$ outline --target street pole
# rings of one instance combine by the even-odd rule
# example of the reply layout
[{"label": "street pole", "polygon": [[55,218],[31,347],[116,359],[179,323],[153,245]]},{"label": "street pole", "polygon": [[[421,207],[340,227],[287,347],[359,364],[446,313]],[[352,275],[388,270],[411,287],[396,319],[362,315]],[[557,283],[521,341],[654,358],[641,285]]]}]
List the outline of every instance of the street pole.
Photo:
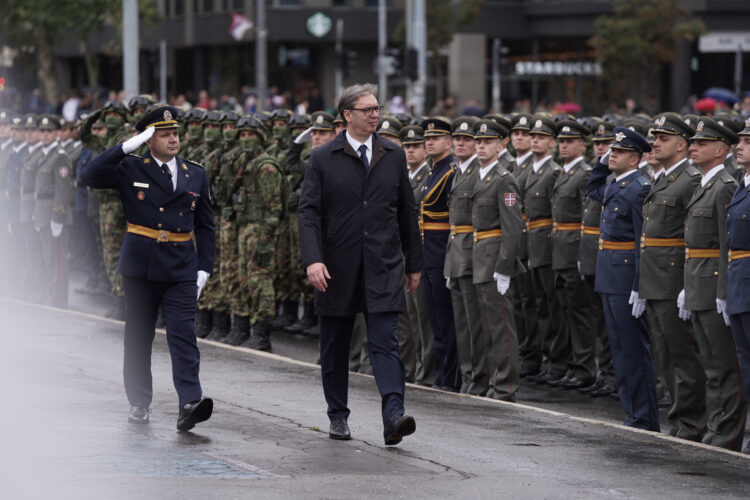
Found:
[{"label": "street pole", "polygon": [[167,102],[167,47],[166,40],[161,40],[159,45],[160,63],[160,102]]},{"label": "street pole", "polygon": [[[411,47],[414,47],[414,34],[413,23],[414,11],[413,13],[414,5],[414,0],[406,0],[406,43],[404,49],[404,60],[406,61],[409,56]],[[406,91],[405,100],[407,112],[414,99],[413,92],[413,83],[409,75],[406,75]]]},{"label": "street pole", "polygon": [[378,100],[381,105],[385,105],[387,94],[386,88],[387,84],[387,78],[385,66],[386,31],[386,0],[379,0],[378,13],[378,65],[379,81],[378,85],[379,89],[379,93]]},{"label": "street pole", "polygon": [[122,6],[123,22],[123,86],[126,101],[139,94],[139,45],[138,6],[138,0],[123,0]]},{"label": "street pole", "polygon": [[267,94],[267,35],[265,19],[265,0],[256,0],[256,80],[257,100],[256,111],[262,111],[265,105]]},{"label": "street pole", "polygon": [[335,68],[335,94],[337,101],[340,96],[343,89],[343,70],[342,66],[344,57],[342,40],[343,36],[344,23],[343,19],[337,19],[336,26],[335,51],[336,61]]},{"label": "street pole", "polygon": [[414,88],[415,100],[415,115],[425,115],[425,110],[426,89],[427,71],[427,64],[426,51],[427,47],[426,30],[426,19],[425,0],[414,0],[415,5],[414,18],[414,43],[418,53],[418,79]]},{"label": "street pole", "polygon": [[492,61],[492,107],[494,113],[501,113],[501,87],[500,74],[501,40],[500,38],[494,38],[493,42]]},{"label": "street pole", "polygon": [[743,74],[742,65],[742,59],[743,53],[741,45],[738,45],[735,58],[735,69],[734,76],[735,92],[739,97],[741,92],[742,80],[742,72]]}]

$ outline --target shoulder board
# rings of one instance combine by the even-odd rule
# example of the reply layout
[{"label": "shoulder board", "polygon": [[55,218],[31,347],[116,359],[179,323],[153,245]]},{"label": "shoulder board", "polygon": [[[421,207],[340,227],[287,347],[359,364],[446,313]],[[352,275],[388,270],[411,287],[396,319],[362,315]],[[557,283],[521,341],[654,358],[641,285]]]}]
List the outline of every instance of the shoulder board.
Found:
[{"label": "shoulder board", "polygon": [[646,178],[642,176],[639,176],[637,179],[640,185],[643,186],[651,186],[651,182]]},{"label": "shoulder board", "polygon": [[65,150],[63,148],[59,148],[57,152],[60,154],[67,154]]},{"label": "shoulder board", "polygon": [[552,168],[554,171],[561,171],[562,169],[562,167],[556,163],[554,162],[553,161]]},{"label": "shoulder board", "polygon": [[593,169],[590,165],[586,164],[583,164],[582,167],[584,171],[592,171]]},{"label": "shoulder board", "polygon": [[700,171],[694,167],[692,166],[688,166],[686,170],[686,171],[689,175],[693,177],[702,175]]},{"label": "shoulder board", "polygon": [[134,157],[139,159],[143,159],[144,158],[140,156],[135,154],[129,153],[128,152],[127,156]]},{"label": "shoulder board", "polygon": [[455,161],[450,163],[450,168],[454,170],[455,170],[459,168],[459,164]]},{"label": "shoulder board", "polygon": [[509,175],[510,173],[510,172],[504,169],[501,175],[504,176]]},{"label": "shoulder board", "polygon": [[722,177],[724,182],[728,184],[736,183],[736,181],[725,169],[722,173]]},{"label": "shoulder board", "polygon": [[183,161],[190,164],[201,168],[205,170],[205,167],[201,164],[192,160],[188,159],[183,159]]}]

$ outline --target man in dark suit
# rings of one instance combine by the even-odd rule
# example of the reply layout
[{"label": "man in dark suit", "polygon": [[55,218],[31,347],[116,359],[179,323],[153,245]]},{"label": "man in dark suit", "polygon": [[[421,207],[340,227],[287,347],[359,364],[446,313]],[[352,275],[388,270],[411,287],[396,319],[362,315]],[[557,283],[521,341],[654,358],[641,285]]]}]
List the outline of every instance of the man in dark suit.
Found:
[{"label": "man in dark suit", "polygon": [[[621,403],[626,413],[625,425],[659,432],[659,420],[654,371],[649,345],[648,325],[644,316],[645,300],[638,298],[639,278],[639,254],[635,245],[640,239],[643,222],[642,205],[651,187],[647,179],[639,173],[638,166],[642,153],[651,150],[648,142],[635,131],[617,126],[614,130],[615,138],[610,152],[599,159],[589,178],[588,193],[590,197],[603,203],[600,227],[599,250],[596,271],[596,291],[602,294],[605,320],[614,364],[616,382]],[[606,182],[611,171],[616,177],[611,183]]]},{"label": "man in dark suit", "polygon": [[330,422],[329,437],[333,439],[351,439],[347,421],[350,411],[347,406],[349,349],[356,312],[364,313],[367,325],[367,346],[377,385],[381,395],[385,445],[394,445],[416,430],[415,420],[404,411],[405,372],[400,358],[396,326],[398,315],[404,308],[404,283],[412,293],[419,283],[422,260],[414,196],[409,182],[404,151],[391,142],[382,139],[375,133],[381,109],[376,99],[377,87],[369,83],[346,88],[338,101],[338,110],[347,122],[347,129],[330,142],[313,151],[303,182],[298,211],[302,263],[316,292],[314,305],[319,316],[322,378]]},{"label": "man in dark suit", "polygon": [[[91,161],[81,175],[82,182],[95,189],[117,189],[122,200],[128,224],[120,255],[118,270],[123,276],[126,307],[124,376],[126,392],[131,405],[129,421],[136,423],[148,423],[152,396],[152,384],[150,367],[151,351],[158,308],[161,303],[165,317],[168,343],[172,360],[173,379],[179,400],[178,430],[185,431],[208,419],[212,413],[213,403],[210,398],[203,399],[199,378],[199,353],[194,332],[194,323],[200,291],[213,269],[215,253],[215,231],[207,178],[204,168],[175,156],[179,150],[177,109],[161,105],[148,112],[136,126],[139,134],[123,143],[113,146]],[[127,154],[146,143],[150,151],[142,157]]]}]

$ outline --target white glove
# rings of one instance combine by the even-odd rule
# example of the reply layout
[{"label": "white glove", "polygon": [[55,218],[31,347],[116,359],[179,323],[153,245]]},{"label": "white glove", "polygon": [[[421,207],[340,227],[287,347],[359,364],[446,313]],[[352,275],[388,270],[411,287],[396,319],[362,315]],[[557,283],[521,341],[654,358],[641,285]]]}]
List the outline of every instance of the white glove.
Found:
[{"label": "white glove", "polygon": [[581,262],[579,261],[577,261],[577,269],[582,281],[585,281],[585,277],[581,271]]},{"label": "white glove", "polygon": [[729,316],[727,312],[727,307],[726,300],[721,299],[717,298],[716,301],[717,309],[717,313],[722,315],[726,326],[730,326],[730,321]]},{"label": "white glove", "polygon": [[498,293],[504,296],[509,287],[510,281],[510,276],[504,275],[497,273],[493,273],[493,278],[495,279]]},{"label": "white glove", "polygon": [[446,275],[445,280],[446,278],[446,283],[445,285],[447,289],[448,289],[452,288],[450,286],[451,281],[449,276],[448,278]]},{"label": "white glove", "polygon": [[125,154],[129,154],[137,149],[143,144],[147,142],[153,135],[155,131],[155,127],[147,127],[144,131],[122,143],[122,150]]},{"label": "white glove", "polygon": [[678,295],[677,299],[678,315],[683,321],[689,320],[691,316],[691,311],[685,309],[684,304],[685,306],[685,290],[683,289]]},{"label": "white glove", "polygon": [[611,150],[609,150],[601,157],[600,161],[603,165],[607,165],[608,167],[610,155]]},{"label": "white glove", "polygon": [[205,271],[201,270],[199,270],[197,274],[197,300],[200,296],[200,294],[202,289],[205,285],[210,274]]},{"label": "white glove", "polygon": [[303,132],[296,137],[294,141],[295,144],[302,144],[310,141],[312,137],[313,126],[311,126]]},{"label": "white glove", "polygon": [[50,226],[53,238],[58,238],[61,234],[63,229],[63,225],[62,223],[58,223],[54,221],[51,221]]},{"label": "white glove", "polygon": [[632,304],[632,317],[638,318],[642,315],[645,310],[646,306],[646,299],[640,299],[637,291],[632,291],[629,300],[629,304]]}]

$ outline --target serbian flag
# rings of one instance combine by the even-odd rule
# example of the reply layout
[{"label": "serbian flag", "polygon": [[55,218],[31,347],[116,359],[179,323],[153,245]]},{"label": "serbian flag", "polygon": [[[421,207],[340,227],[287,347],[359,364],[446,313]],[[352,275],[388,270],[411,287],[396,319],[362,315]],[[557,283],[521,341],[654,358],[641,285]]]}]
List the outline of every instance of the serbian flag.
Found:
[{"label": "serbian flag", "polygon": [[238,13],[232,12],[232,22],[229,28],[228,33],[237,41],[241,41],[248,30],[252,29],[253,25],[248,19]]}]

